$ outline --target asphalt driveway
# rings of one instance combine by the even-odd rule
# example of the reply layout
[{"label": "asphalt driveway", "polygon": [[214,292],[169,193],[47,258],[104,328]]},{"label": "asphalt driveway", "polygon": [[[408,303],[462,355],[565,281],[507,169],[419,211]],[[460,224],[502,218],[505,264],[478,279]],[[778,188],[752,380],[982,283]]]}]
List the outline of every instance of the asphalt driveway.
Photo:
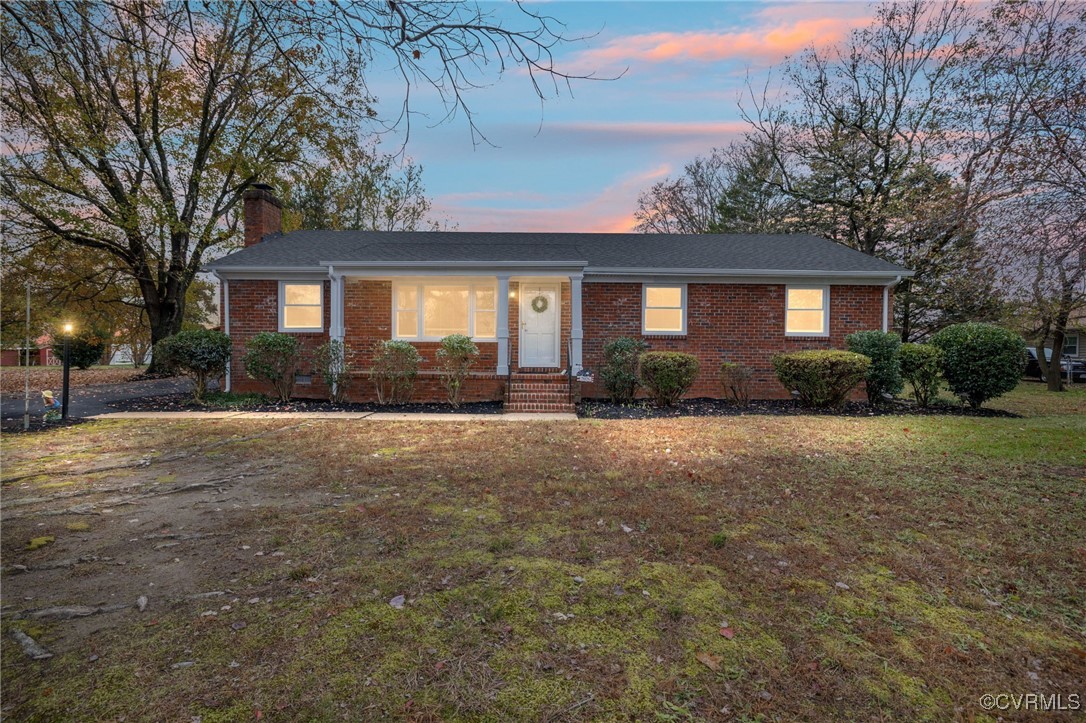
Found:
[{"label": "asphalt driveway", "polygon": [[[188,392],[191,388],[191,380],[183,377],[157,379],[110,384],[93,385],[71,388],[69,398],[69,417],[85,417],[117,411],[109,403],[136,398]],[[5,426],[21,420],[24,412],[24,394],[19,393],[0,395],[0,412]],[[30,412],[33,420],[40,420],[45,410],[40,390],[31,389]],[[59,395],[59,389],[55,392]]]}]

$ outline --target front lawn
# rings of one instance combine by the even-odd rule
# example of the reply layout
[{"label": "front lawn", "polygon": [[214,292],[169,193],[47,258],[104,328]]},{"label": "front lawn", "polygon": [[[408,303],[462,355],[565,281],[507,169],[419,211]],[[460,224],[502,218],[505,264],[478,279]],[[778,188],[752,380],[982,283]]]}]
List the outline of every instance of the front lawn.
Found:
[{"label": "front lawn", "polygon": [[[379,423],[363,421],[248,420],[99,422],[4,441],[3,631],[22,630],[57,654],[49,660],[31,661],[8,636],[3,647],[3,715],[14,720],[494,720],[597,720],[996,719],[977,702],[983,693],[1086,694],[1086,427],[1083,392],[1050,395],[1034,383],[990,404],[1023,418],[766,416],[627,421]],[[58,605],[107,606],[131,606],[65,621],[18,614]]]}]

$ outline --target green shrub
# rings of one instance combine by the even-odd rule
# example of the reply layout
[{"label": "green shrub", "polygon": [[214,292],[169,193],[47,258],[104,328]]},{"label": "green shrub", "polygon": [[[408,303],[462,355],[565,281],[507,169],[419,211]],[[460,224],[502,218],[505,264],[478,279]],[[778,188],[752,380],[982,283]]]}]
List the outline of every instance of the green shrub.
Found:
[{"label": "green shrub", "polygon": [[459,334],[453,334],[442,339],[437,354],[441,369],[441,381],[447,393],[449,401],[454,408],[460,406],[462,399],[462,387],[471,367],[476,361],[479,355],[479,349],[467,336]]},{"label": "green shrub", "polygon": [[900,353],[901,341],[898,335],[890,332],[874,331],[861,331],[846,335],[845,340],[849,350],[866,356],[872,361],[865,376],[867,394],[870,404],[878,404],[884,402],[884,395],[894,396],[903,390],[903,384],[900,366]]},{"label": "green shrub", "polygon": [[639,383],[638,376],[638,359],[649,348],[644,340],[625,337],[621,337],[607,342],[603,350],[603,362],[600,369],[600,379],[613,403],[628,403],[633,400]]},{"label": "green shrub", "polygon": [[1021,336],[996,325],[979,323],[964,323],[946,327],[932,337],[931,343],[943,352],[943,374],[952,392],[974,408],[980,407],[984,402],[1014,389],[1020,381],[1025,366],[1026,345]]},{"label": "green shrub", "polygon": [[784,386],[791,391],[797,392],[800,400],[804,405],[819,408],[840,406],[851,391],[864,379],[872,361],[866,356],[852,352],[836,350],[811,350],[775,355],[772,360],[777,377]]},{"label": "green shrub", "polygon": [[[103,331],[93,328],[76,330],[70,337],[69,348],[69,361],[70,365],[82,370],[100,362],[105,350],[107,336]],[[63,363],[64,347],[64,337],[62,332],[53,332],[52,337],[51,349],[55,358]]]},{"label": "green shrub", "polygon": [[670,406],[687,392],[697,378],[700,371],[700,364],[697,358],[690,354],[679,352],[646,352],[639,357],[639,377],[643,385],[648,389],[659,406]]},{"label": "green shrub", "polygon": [[243,359],[247,376],[270,384],[279,400],[283,402],[289,401],[293,390],[301,349],[300,343],[295,335],[275,332],[261,332],[246,340],[246,351]]},{"label": "green shrub", "polygon": [[725,361],[720,365],[720,381],[726,396],[733,401],[742,405],[750,404],[750,386],[752,371],[749,367],[736,363]]},{"label": "green shrub", "polygon": [[313,354],[313,369],[321,378],[329,391],[329,401],[340,404],[348,399],[354,368],[355,353],[351,347],[339,339],[331,339],[330,341],[317,347]]},{"label": "green shrub", "polygon": [[939,348],[929,344],[906,343],[901,345],[900,354],[901,372],[903,379],[909,383],[913,391],[913,396],[919,406],[926,407],[937,397],[941,381],[943,358],[942,352]]},{"label": "green shrub", "polygon": [[402,404],[408,402],[412,395],[415,381],[422,358],[415,346],[406,341],[396,340],[377,341],[373,348],[373,364],[371,368],[371,376],[374,382],[379,404]]},{"label": "green shrub", "polygon": [[174,370],[192,379],[194,384],[193,395],[196,402],[202,403],[206,393],[208,380],[224,375],[232,354],[232,341],[225,333],[216,330],[200,329],[182,331],[158,342],[155,348],[155,356],[168,369]]}]

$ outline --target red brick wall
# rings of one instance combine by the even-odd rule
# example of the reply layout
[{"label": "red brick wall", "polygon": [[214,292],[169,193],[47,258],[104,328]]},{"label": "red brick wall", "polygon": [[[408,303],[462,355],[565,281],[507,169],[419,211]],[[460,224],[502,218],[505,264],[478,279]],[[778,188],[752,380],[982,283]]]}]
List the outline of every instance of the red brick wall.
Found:
[{"label": "red brick wall", "polygon": [[[367,373],[372,365],[374,341],[391,339],[392,330],[392,281],[345,278],[344,282],[345,343],[358,353],[356,364],[359,370],[352,387],[352,399],[359,401],[376,401],[374,386]],[[504,391],[504,378],[499,378],[495,373],[497,362],[497,342],[477,342],[481,353],[470,381],[465,387],[464,396],[466,401],[500,400]],[[413,342],[423,358],[412,401],[441,401],[445,399],[445,391],[440,385],[436,352],[439,346],[439,342]]]},{"label": "red brick wall", "polygon": [[[246,341],[257,333],[267,331],[278,332],[278,298],[279,282],[274,280],[230,280],[229,285],[230,319],[230,336],[233,341],[233,355],[231,365],[231,389],[237,392],[270,392],[270,386],[248,378],[246,374],[243,359]],[[295,396],[306,398],[327,398],[327,389],[317,375],[313,374],[310,360],[312,352],[320,345],[327,342],[330,319],[330,282],[324,281],[323,286],[323,332],[295,333],[301,343],[303,350],[299,373],[313,375],[312,385],[295,385]]]},{"label": "red brick wall", "polygon": [[[687,351],[700,357],[703,372],[689,396],[721,396],[717,370],[722,359],[738,362],[753,368],[753,394],[758,398],[779,398],[788,396],[774,376],[770,361],[774,353],[803,349],[844,348],[844,336],[853,331],[882,328],[882,286],[831,286],[829,338],[784,337],[784,285],[747,284],[689,284],[686,336],[643,336],[653,350]],[[376,394],[366,372],[370,368],[373,341],[391,338],[392,321],[392,282],[347,278],[345,282],[345,342],[358,353],[357,366],[361,370],[354,382],[352,398],[359,401],[373,400]],[[584,282],[583,287],[584,366],[598,371],[605,342],[620,336],[640,337],[642,285],[638,283]],[[257,332],[278,330],[278,282],[271,280],[230,281],[230,334],[234,341],[232,384],[234,391],[269,391],[245,375],[242,359],[245,341]],[[465,393],[468,401],[502,399],[505,379],[496,374],[497,342],[479,342],[481,356]],[[416,386],[415,401],[444,400],[436,369],[437,342],[416,342],[424,361]],[[324,282],[324,333],[297,333],[307,354],[299,371],[312,374],[308,355],[328,338],[330,315],[330,283]],[[511,361],[516,370],[519,330],[519,287],[512,282],[509,309]],[[562,366],[567,366],[567,345],[571,324],[569,282],[562,283],[561,342]],[[296,385],[295,394],[300,397],[324,398],[328,392],[317,377],[311,385]],[[603,396],[599,385],[582,385],[583,396]]]},{"label": "red brick wall", "polygon": [[[641,336],[642,283],[587,282],[583,286],[584,365],[595,371],[600,368],[604,343],[621,336],[645,339],[652,350],[689,352],[697,356],[702,364],[701,373],[688,397],[718,397],[722,395],[718,377],[719,364],[725,360],[743,364],[753,369],[752,392],[755,398],[787,398],[789,393],[778,382],[772,370],[771,357],[776,353],[795,350],[845,348],[844,336],[854,331],[880,329],[882,321],[882,286],[832,286],[830,292],[830,337],[786,337],[784,333],[785,289],[784,285],[738,284],[688,284],[687,334],[683,336]],[[600,384],[582,385],[582,395],[588,397],[605,395]]]}]

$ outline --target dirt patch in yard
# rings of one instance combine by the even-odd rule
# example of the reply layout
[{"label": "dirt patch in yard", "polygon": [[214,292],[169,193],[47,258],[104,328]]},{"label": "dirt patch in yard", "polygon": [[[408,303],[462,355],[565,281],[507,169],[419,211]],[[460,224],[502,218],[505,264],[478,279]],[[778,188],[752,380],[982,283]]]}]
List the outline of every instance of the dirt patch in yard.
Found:
[{"label": "dirt patch in yard", "polygon": [[[3,714],[14,719],[380,720],[853,719],[909,720],[983,717],[978,697],[990,691],[1083,692],[1084,660],[1083,421],[1059,416],[1036,419],[776,417],[514,424],[496,421],[417,423],[260,421],[96,422],[40,435],[6,438],[3,480],[3,633],[25,632],[55,655],[32,661],[14,644],[3,645]],[[67,621],[33,615],[57,606],[84,606],[94,613]]]}]

